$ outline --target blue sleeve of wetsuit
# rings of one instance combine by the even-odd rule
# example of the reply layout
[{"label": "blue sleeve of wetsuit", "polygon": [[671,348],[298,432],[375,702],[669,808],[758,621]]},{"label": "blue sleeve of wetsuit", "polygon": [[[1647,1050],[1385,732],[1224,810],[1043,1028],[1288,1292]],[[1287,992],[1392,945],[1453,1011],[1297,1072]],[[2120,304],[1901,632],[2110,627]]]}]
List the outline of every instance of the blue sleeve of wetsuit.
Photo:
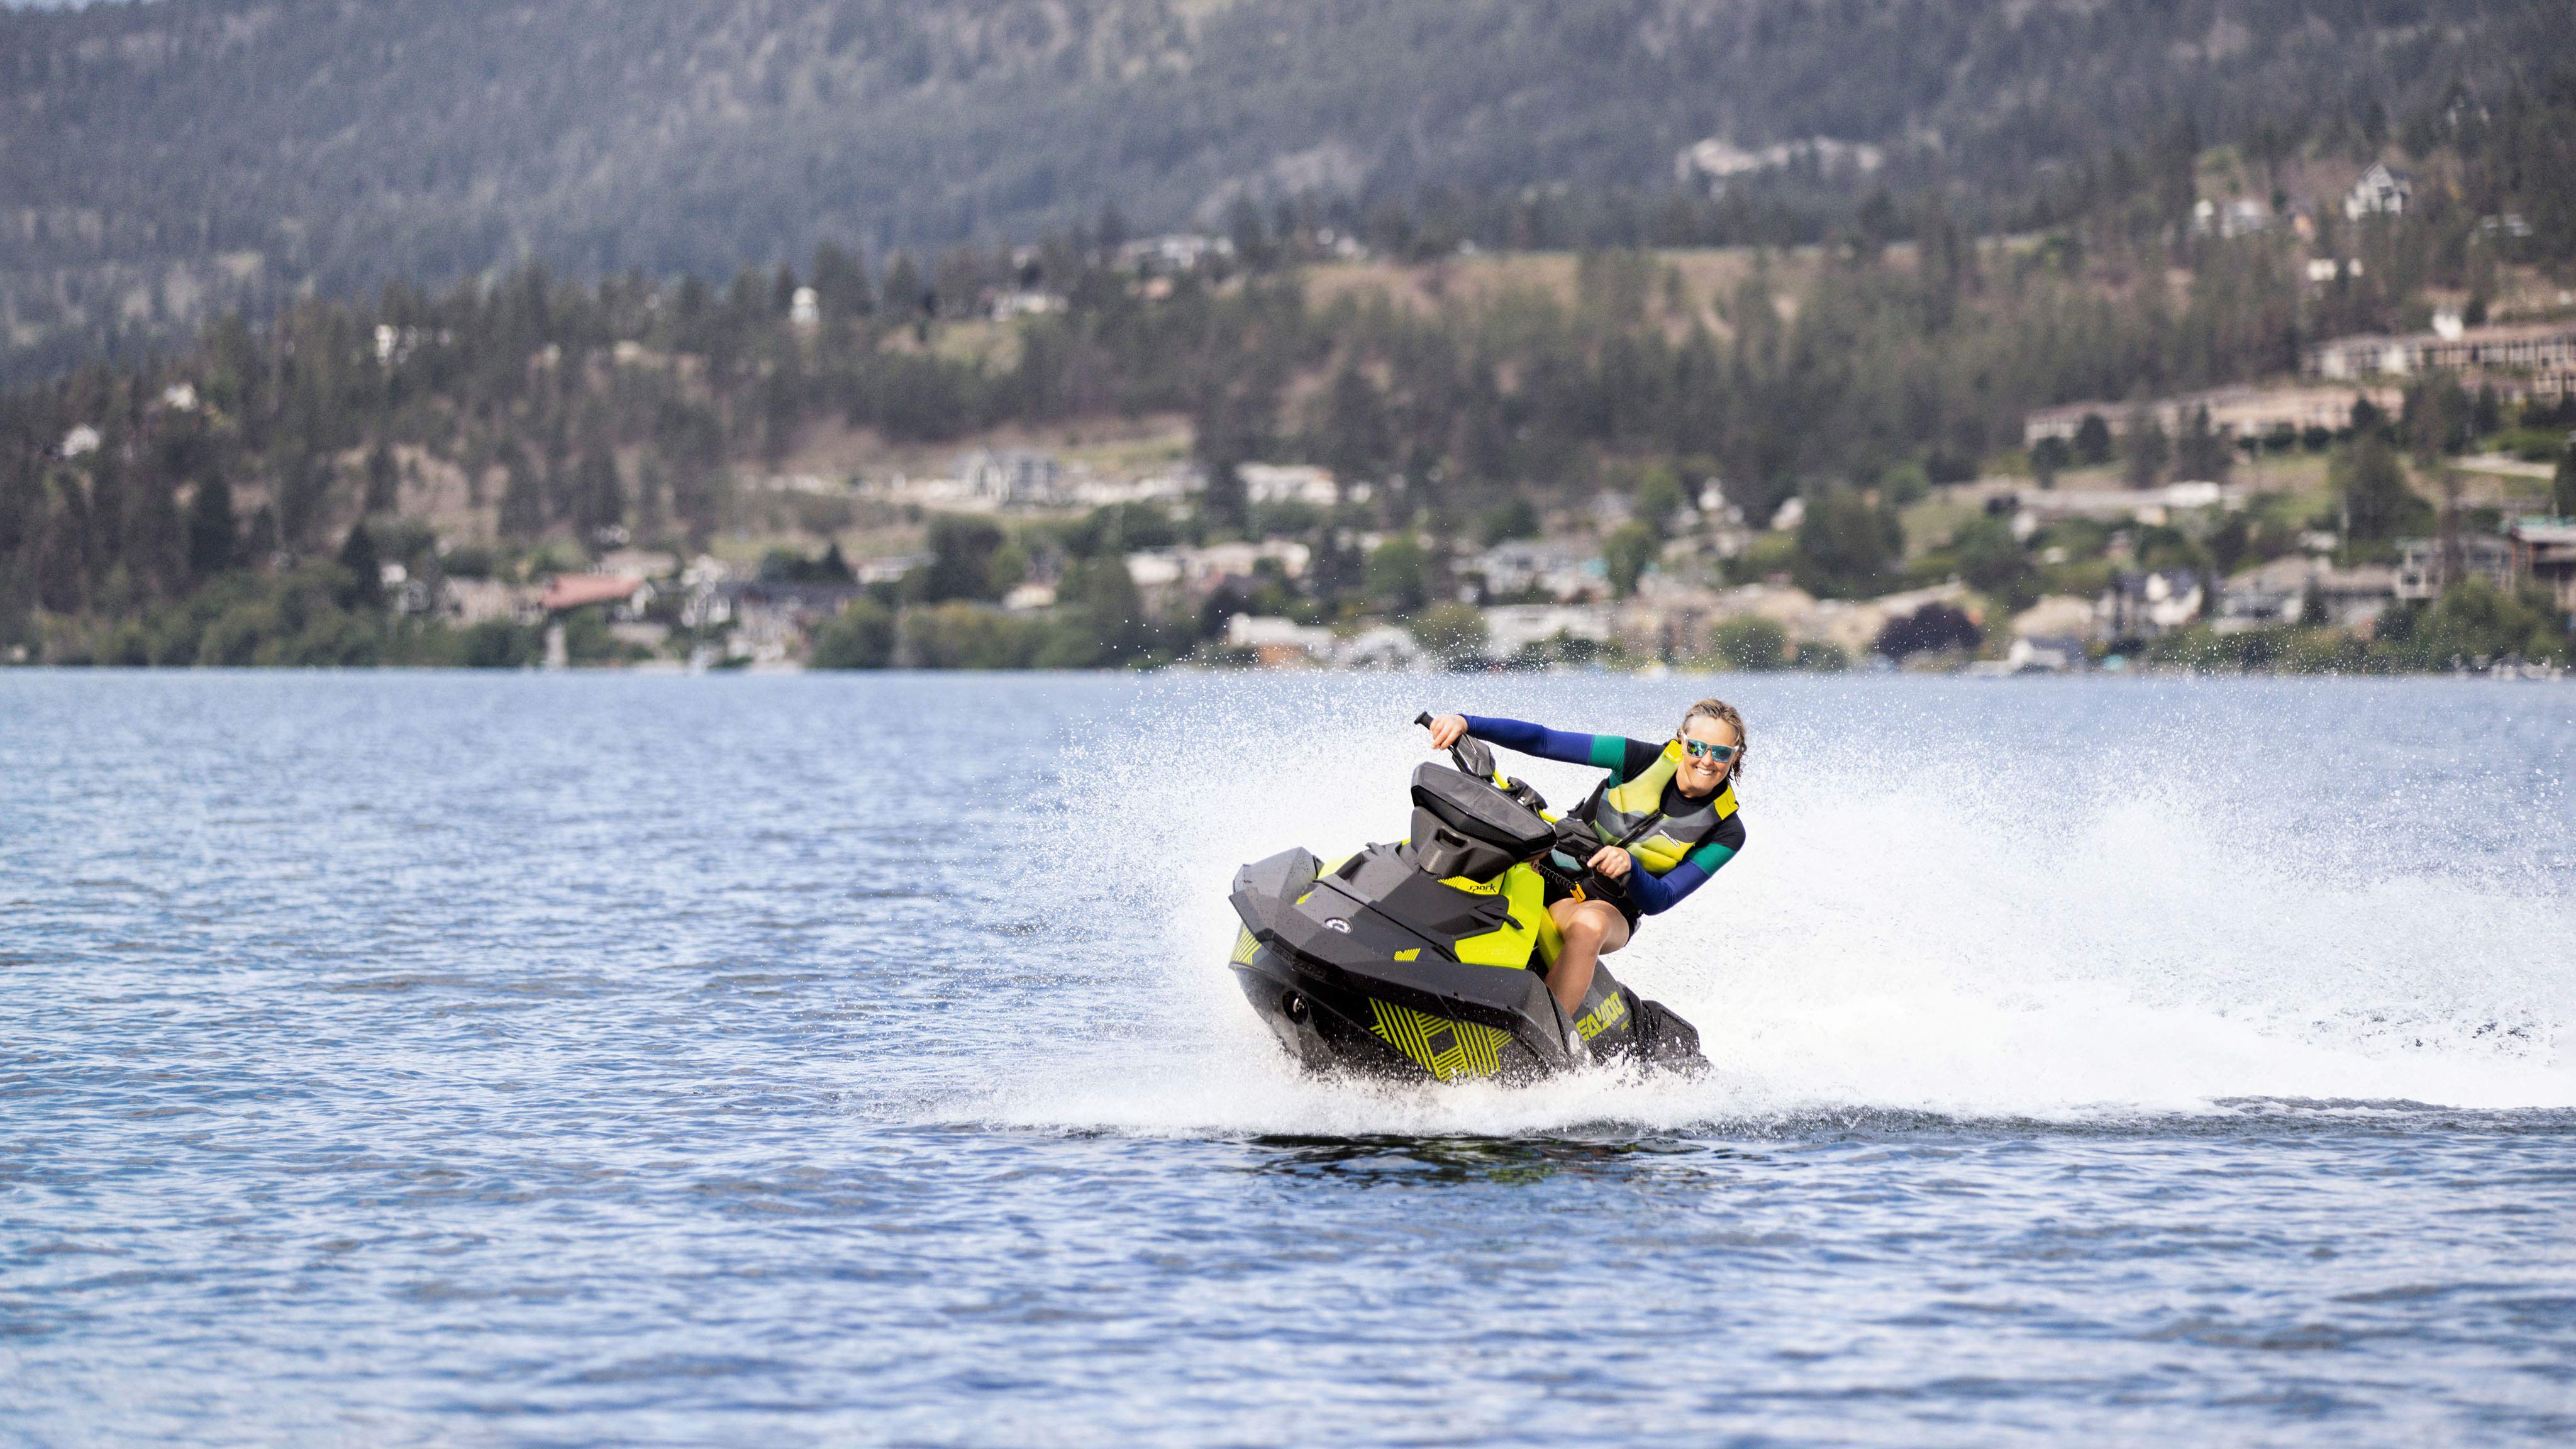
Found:
[{"label": "blue sleeve of wetsuit", "polygon": [[1690,852],[1683,863],[1658,878],[1641,868],[1632,868],[1624,882],[1629,896],[1642,914],[1661,914],[1679,903],[1736,854],[1745,838],[1739,817],[1730,816],[1721,829],[1722,839],[1701,845]]},{"label": "blue sleeve of wetsuit", "polygon": [[1619,771],[1624,761],[1626,741],[1621,737],[1559,731],[1519,720],[1466,715],[1467,731],[1473,737],[1539,758]]}]

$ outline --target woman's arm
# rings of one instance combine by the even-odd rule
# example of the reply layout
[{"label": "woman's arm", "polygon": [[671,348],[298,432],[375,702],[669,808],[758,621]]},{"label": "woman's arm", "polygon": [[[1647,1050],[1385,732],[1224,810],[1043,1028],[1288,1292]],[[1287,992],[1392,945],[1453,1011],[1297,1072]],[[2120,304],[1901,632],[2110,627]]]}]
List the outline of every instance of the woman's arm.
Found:
[{"label": "woman's arm", "polygon": [[1605,736],[1559,731],[1519,720],[1466,715],[1467,731],[1473,737],[1541,758],[1624,773],[1628,741],[1617,735]]},{"label": "woman's arm", "polygon": [[1723,821],[1715,837],[1692,850],[1682,863],[1659,878],[1640,868],[1632,868],[1624,877],[1628,893],[1642,914],[1661,914],[1679,903],[1740,851],[1746,835],[1739,814]]}]

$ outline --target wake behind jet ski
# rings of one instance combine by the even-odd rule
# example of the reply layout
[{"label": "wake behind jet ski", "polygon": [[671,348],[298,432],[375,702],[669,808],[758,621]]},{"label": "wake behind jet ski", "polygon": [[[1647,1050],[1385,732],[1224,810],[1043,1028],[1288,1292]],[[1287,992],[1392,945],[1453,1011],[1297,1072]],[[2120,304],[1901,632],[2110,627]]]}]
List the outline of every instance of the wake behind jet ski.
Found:
[{"label": "wake behind jet ski", "polygon": [[[1253,1008],[1306,1067],[1403,1078],[1532,1080],[1595,1059],[1622,1058],[1660,1069],[1704,1070],[1696,1029],[1659,1003],[1645,1002],[1596,965],[1574,1011],[1549,990],[1548,974],[1566,953],[1565,937],[1547,906],[1551,897],[1583,900],[1613,887],[1581,864],[1605,845],[1593,819],[1555,819],[1529,784],[1498,774],[1485,743],[1462,735],[1450,749],[1455,769],[1427,762],[1413,773],[1410,834],[1328,864],[1299,847],[1239,870],[1230,898],[1242,922],[1230,963]],[[1580,814],[1599,816],[1597,795]]]}]

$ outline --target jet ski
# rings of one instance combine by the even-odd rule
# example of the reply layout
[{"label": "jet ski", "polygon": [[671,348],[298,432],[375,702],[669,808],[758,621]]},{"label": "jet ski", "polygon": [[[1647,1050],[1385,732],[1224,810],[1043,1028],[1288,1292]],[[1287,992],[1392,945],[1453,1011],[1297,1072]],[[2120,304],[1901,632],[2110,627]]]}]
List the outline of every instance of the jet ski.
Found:
[{"label": "jet ski", "polygon": [[1450,752],[1455,768],[1427,762],[1413,772],[1409,837],[1369,846],[1331,865],[1296,847],[1240,868],[1229,896],[1242,924],[1229,963],[1253,1008],[1293,1056],[1309,1070],[1402,1079],[1531,1081],[1597,1060],[1622,1060],[1657,1070],[1705,1071],[1696,1029],[1666,1007],[1637,998],[1601,962],[1578,1012],[1569,1017],[1545,986],[1563,939],[1542,904],[1549,878],[1596,896],[1614,887],[1579,866],[1599,844],[1579,822],[1556,821],[1532,786],[1496,773],[1489,747],[1465,737]]}]

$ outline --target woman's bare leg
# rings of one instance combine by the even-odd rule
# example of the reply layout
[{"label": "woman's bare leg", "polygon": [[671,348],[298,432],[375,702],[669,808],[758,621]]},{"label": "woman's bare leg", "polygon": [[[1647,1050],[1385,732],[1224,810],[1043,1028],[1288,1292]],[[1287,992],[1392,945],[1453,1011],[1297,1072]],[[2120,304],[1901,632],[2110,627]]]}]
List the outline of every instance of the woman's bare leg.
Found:
[{"label": "woman's bare leg", "polygon": [[1548,975],[1548,985],[1552,995],[1570,1018],[1578,1014],[1583,999],[1592,982],[1599,956],[1622,948],[1629,941],[1629,928],[1623,915],[1607,902],[1562,900],[1548,907],[1564,938],[1564,946]]}]

